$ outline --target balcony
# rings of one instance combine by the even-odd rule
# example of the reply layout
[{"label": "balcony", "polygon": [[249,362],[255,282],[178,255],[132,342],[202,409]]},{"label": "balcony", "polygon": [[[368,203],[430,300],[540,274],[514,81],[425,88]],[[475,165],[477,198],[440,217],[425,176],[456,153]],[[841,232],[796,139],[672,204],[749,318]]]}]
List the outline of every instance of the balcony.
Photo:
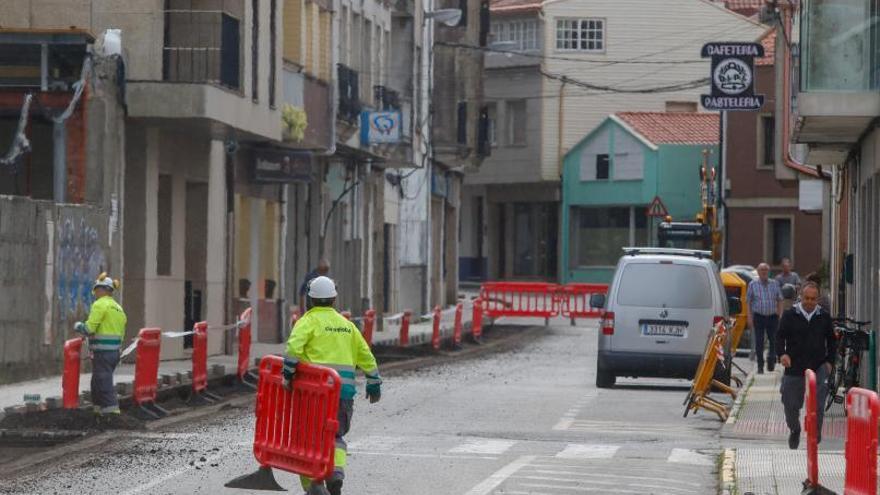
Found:
[{"label": "balcony", "polygon": [[237,90],[241,88],[241,57],[240,21],[229,12],[216,10],[201,10],[181,9],[164,11],[166,29],[163,50],[163,80],[169,82],[206,83]]},{"label": "balcony", "polygon": [[[858,140],[873,119],[880,116],[880,27],[880,0],[808,0],[802,3],[801,26],[800,88],[797,101],[799,121],[796,136],[798,142],[808,143],[826,160],[837,156]],[[821,153],[835,149],[840,151],[829,156]]]},{"label": "balcony", "polygon": [[353,69],[343,64],[338,64],[337,69],[337,76],[339,93],[338,118],[352,123],[356,123],[362,109],[359,86],[359,73]]}]

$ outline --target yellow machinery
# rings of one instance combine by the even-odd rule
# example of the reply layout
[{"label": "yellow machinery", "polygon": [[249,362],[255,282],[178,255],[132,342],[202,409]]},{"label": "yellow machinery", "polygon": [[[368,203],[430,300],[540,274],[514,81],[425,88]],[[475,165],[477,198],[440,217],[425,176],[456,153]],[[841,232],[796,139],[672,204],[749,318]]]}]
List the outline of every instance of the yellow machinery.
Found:
[{"label": "yellow machinery", "polygon": [[747,325],[747,310],[746,301],[747,285],[738,275],[728,272],[721,272],[721,279],[724,286],[727,297],[737,297],[741,302],[740,312],[736,314],[731,314],[732,323],[730,343],[730,352],[735,353]]}]

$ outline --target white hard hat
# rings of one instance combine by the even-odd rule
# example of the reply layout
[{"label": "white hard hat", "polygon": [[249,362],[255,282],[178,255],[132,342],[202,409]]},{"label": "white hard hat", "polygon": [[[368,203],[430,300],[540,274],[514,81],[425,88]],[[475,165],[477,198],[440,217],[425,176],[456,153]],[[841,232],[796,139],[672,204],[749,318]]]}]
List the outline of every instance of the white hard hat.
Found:
[{"label": "white hard hat", "polygon": [[312,299],[328,299],[335,298],[337,295],[336,286],[334,281],[328,277],[324,276],[319,276],[310,281],[308,295]]},{"label": "white hard hat", "polygon": [[93,289],[97,288],[103,288],[111,291],[115,290],[115,284],[113,280],[109,277],[104,277],[96,279]]}]

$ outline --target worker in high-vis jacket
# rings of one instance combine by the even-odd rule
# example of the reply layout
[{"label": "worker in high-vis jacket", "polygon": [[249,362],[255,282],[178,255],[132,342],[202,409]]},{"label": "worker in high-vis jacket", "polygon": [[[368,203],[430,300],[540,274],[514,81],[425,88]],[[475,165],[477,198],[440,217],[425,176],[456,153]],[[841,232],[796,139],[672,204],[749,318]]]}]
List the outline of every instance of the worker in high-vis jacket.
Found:
[{"label": "worker in high-vis jacket", "polygon": [[[375,358],[358,328],[333,308],[337,293],[335,283],[327,276],[318,276],[309,283],[307,305],[309,309],[297,320],[287,343],[283,372],[284,386],[291,390],[298,362],[311,363],[329,367],[337,371],[342,381],[338,418],[339,428],[337,433],[333,475],[326,482],[326,489],[332,495],[340,495],[345,474],[347,447],[343,437],[349,430],[353,411],[353,400],[356,394],[355,370],[359,369],[366,375],[366,396],[372,404],[378,402],[381,396],[381,380]],[[301,477],[302,484],[307,493],[323,493],[322,487],[308,478]]]},{"label": "worker in high-vis jacket", "polygon": [[122,308],[113,298],[114,291],[118,289],[119,282],[102,273],[93,286],[94,301],[91,306],[87,321],[76,323],[74,329],[88,339],[92,360],[91,397],[95,413],[100,415],[107,414],[120,414],[118,400],[113,381],[113,374],[119,361],[120,347],[125,334],[127,318]]}]

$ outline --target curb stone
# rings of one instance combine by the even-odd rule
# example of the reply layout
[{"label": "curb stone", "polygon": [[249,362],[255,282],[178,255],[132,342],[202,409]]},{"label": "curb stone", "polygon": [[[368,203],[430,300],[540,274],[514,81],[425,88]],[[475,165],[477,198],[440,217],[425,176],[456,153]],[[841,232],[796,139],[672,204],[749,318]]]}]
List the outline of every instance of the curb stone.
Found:
[{"label": "curb stone", "polygon": [[736,449],[725,448],[722,454],[722,459],[720,471],[720,489],[719,493],[722,495],[738,495],[736,483]]}]

